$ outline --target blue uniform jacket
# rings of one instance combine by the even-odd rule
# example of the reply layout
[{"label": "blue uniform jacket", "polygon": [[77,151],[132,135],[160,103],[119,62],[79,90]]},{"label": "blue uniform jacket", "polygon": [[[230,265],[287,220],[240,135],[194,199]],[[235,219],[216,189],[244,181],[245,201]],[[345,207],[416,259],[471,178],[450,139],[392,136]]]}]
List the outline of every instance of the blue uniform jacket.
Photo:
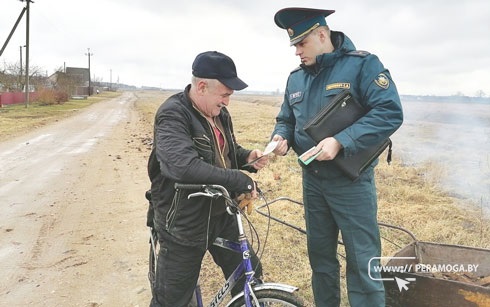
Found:
[{"label": "blue uniform jacket", "polygon": [[[343,149],[339,154],[350,156],[362,149],[378,143],[393,134],[401,126],[403,119],[403,114],[398,92],[389,72],[380,61],[377,56],[364,51],[357,51],[349,38],[341,32],[332,31],[332,42],[335,47],[334,52],[317,56],[317,64],[309,67],[303,65],[292,71],[288,79],[283,103],[276,119],[276,125],[272,135],[278,134],[287,139],[289,146],[299,155],[317,144],[304,132],[303,127],[313,117],[336,95],[345,89],[349,89],[353,95],[369,112],[351,126],[336,134],[334,138],[342,144]],[[331,161],[324,161],[311,165],[323,176],[336,177],[342,173]],[[371,166],[377,165],[377,160]]]}]

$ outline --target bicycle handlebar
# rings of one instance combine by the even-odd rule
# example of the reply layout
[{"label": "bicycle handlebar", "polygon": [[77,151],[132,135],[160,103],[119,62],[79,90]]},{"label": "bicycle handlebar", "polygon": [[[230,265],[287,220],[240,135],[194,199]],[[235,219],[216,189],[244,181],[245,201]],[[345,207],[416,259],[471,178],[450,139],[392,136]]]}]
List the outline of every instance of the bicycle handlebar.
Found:
[{"label": "bicycle handlebar", "polygon": [[204,189],[207,185],[203,184],[189,184],[175,183],[174,186],[175,189],[195,190],[200,190]]},{"label": "bicycle handlebar", "polygon": [[229,205],[235,207],[229,193],[226,188],[220,185],[210,184],[189,184],[175,183],[174,185],[175,189],[190,190],[199,190],[199,192],[192,193],[188,195],[188,199],[195,197],[201,196],[208,197],[215,199],[220,198],[218,197],[223,197]]}]

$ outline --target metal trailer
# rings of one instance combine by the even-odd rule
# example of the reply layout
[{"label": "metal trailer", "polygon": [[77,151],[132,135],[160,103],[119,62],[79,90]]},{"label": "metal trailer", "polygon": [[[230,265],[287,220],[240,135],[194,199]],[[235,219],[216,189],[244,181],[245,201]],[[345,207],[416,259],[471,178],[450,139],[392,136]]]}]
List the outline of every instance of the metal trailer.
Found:
[{"label": "metal trailer", "polygon": [[[419,241],[412,232],[401,227],[380,222],[379,226],[403,231],[411,237],[412,242],[402,248],[392,256],[381,257],[381,274],[386,292],[386,307],[490,307],[490,250],[486,249],[457,245],[453,245]],[[306,234],[306,230],[271,215],[268,206],[279,201],[284,201],[303,206],[301,202],[285,197],[280,197],[256,207],[256,212],[284,225]]]}]

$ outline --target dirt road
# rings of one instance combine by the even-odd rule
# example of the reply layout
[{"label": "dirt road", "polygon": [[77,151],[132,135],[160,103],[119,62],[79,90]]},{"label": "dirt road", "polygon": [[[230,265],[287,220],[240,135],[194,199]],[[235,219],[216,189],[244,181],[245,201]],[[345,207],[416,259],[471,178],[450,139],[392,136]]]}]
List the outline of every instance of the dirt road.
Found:
[{"label": "dirt road", "polygon": [[146,204],[143,193],[148,187],[146,168],[147,147],[144,143],[145,131],[139,129],[142,124],[134,108],[135,96],[131,93],[125,93],[120,97],[93,105],[72,117],[18,138],[0,144],[0,250],[0,306],[148,306],[151,295],[146,275],[147,271],[148,234],[145,226],[146,218]]}]

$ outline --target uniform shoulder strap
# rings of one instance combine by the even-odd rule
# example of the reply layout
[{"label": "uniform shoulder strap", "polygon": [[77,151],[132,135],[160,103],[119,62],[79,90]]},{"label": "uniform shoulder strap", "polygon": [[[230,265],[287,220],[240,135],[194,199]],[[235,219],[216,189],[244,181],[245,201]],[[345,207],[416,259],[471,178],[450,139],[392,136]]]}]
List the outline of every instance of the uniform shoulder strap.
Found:
[{"label": "uniform shoulder strap", "polygon": [[362,50],[353,50],[355,51],[351,51],[345,54],[347,54],[348,55],[361,57],[365,57],[371,54],[370,53],[370,52]]},{"label": "uniform shoulder strap", "polygon": [[298,67],[297,67],[290,72],[290,74],[292,74],[302,69],[301,68],[299,65]]}]

